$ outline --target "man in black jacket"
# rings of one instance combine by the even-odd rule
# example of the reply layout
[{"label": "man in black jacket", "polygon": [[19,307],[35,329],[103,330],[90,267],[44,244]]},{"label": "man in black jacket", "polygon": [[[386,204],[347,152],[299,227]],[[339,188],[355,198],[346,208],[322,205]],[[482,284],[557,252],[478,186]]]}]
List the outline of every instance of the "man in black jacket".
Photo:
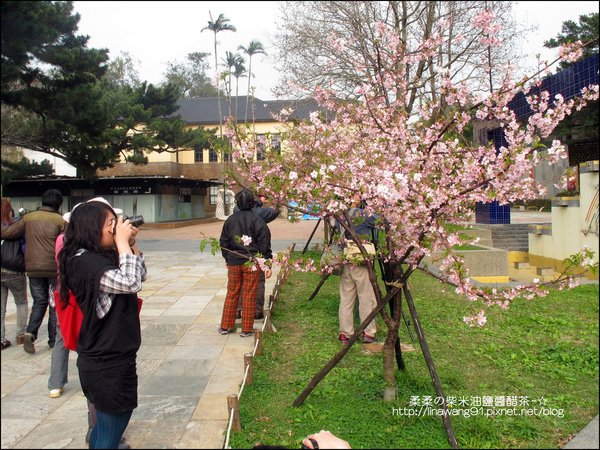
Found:
[{"label": "man in black jacket", "polygon": [[[268,265],[272,256],[270,231],[265,222],[251,210],[256,206],[256,200],[252,192],[246,188],[236,194],[235,201],[240,211],[234,213],[225,221],[220,238],[220,243],[222,254],[226,261],[228,272],[228,288],[223,311],[219,333],[227,335],[234,325],[238,300],[241,292],[242,300],[242,331],[239,335],[243,337],[251,336],[254,332],[253,328],[257,288],[261,270],[258,263],[258,258],[264,258],[263,266]],[[267,268],[264,273],[266,278],[271,277],[271,270]]]},{"label": "man in black jacket", "polygon": [[[266,224],[270,223],[278,217],[280,213],[280,208],[265,207],[264,205],[266,198],[261,196],[260,198],[256,200],[256,203],[252,210],[256,215],[263,219]],[[265,273],[261,271],[258,284],[256,299],[255,314],[254,316],[255,320],[260,320],[264,318],[265,285],[266,281],[265,277]],[[242,304],[242,300],[240,295],[237,307],[236,319],[241,318]],[[241,210],[236,205],[233,211],[234,213]]]}]

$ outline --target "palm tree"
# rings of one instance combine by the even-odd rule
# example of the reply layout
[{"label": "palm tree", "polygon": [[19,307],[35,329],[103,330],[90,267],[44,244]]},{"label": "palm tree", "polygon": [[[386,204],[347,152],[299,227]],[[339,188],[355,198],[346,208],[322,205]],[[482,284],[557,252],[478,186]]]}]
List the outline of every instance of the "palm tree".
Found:
[{"label": "palm tree", "polygon": [[233,75],[236,79],[236,95],[235,114],[236,120],[237,122],[238,106],[238,93],[239,79],[240,77],[244,77],[246,73],[246,69],[243,63],[244,63],[243,58],[240,57],[240,60],[235,63],[234,68]]},{"label": "palm tree", "polygon": [[260,53],[265,54],[266,53],[261,42],[257,40],[252,40],[247,48],[242,45],[240,45],[238,49],[244,51],[249,56],[248,79],[248,83],[247,96],[248,96],[246,104],[245,117],[245,123],[247,120],[247,116],[248,102],[250,94],[250,86],[252,73],[251,70],[251,65],[252,55]]},{"label": "palm tree", "polygon": [[[210,19],[207,26],[200,31],[209,30],[214,33],[214,46],[215,68],[215,73],[217,85],[218,110],[219,116],[219,129],[220,137],[223,138],[222,121],[222,112],[220,98],[220,78],[218,74],[217,39],[217,33],[223,31],[236,31],[236,27],[228,23],[229,19],[225,17],[222,13],[218,16],[217,20],[213,22],[212,14],[209,10],[209,15]],[[221,161],[222,159],[223,168],[222,172],[223,192],[223,205],[225,205],[226,190],[224,173],[225,173],[224,155],[222,155]]]},{"label": "palm tree", "polygon": [[233,53],[229,51],[226,51],[226,57],[222,59],[222,67],[225,67],[227,70],[226,75],[228,79],[229,89],[228,95],[231,95],[231,79],[236,66],[239,64],[243,64],[244,61],[242,56],[237,53]]},{"label": "palm tree", "polygon": [[[223,31],[231,31],[235,32],[236,30],[235,26],[228,24],[229,20],[221,12],[215,22],[212,18],[212,14],[209,10],[209,15],[211,20],[208,21],[208,25],[200,31],[208,30],[213,31],[214,35],[214,46],[215,68],[216,73],[218,70],[217,43],[217,33]],[[222,115],[220,99],[220,77],[217,76],[217,88],[218,104],[220,124],[220,135],[222,138]]]}]

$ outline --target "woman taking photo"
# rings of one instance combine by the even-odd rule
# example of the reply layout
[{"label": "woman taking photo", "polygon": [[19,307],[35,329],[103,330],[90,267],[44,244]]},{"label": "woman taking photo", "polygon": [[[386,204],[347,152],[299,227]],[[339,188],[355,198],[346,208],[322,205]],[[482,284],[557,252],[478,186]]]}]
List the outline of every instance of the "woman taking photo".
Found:
[{"label": "woman taking photo", "polygon": [[137,405],[137,384],[136,355],[141,343],[141,335],[136,293],[140,291],[146,276],[146,270],[143,257],[133,238],[139,229],[132,226],[129,221],[117,216],[112,208],[104,203],[92,201],[80,205],[73,210],[64,240],[64,246],[59,255],[59,281],[61,302],[68,303],[69,291],[75,296],[83,314],[83,320],[77,344],[77,362],[82,390],[89,401],[95,405],[97,421],[90,435],[90,448],[117,448],[120,440]]}]

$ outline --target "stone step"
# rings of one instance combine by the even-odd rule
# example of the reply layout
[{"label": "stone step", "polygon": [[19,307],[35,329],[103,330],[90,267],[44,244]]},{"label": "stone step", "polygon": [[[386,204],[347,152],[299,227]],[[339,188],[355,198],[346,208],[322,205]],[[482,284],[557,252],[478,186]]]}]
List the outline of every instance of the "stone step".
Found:
[{"label": "stone step", "polygon": [[530,268],[530,266],[529,262],[514,262],[514,268],[519,269],[526,269]]},{"label": "stone step", "polygon": [[554,268],[552,267],[537,267],[536,269],[536,273],[539,275],[545,276],[548,275],[553,275],[554,273]]}]

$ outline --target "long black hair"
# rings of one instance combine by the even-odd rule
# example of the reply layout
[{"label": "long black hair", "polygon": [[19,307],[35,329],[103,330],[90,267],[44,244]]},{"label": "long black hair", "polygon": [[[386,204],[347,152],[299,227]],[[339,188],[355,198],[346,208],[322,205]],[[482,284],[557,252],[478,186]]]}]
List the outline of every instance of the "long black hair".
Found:
[{"label": "long black hair", "polygon": [[116,215],[110,206],[100,202],[87,202],[78,206],[72,211],[65,234],[64,241],[64,245],[58,256],[58,273],[61,299],[64,308],[68,304],[69,294],[69,275],[68,264],[78,250],[83,249],[92,252],[106,255],[117,264],[118,262],[118,255],[114,249],[107,250],[101,247],[102,233],[106,220],[108,214],[116,219]]}]

